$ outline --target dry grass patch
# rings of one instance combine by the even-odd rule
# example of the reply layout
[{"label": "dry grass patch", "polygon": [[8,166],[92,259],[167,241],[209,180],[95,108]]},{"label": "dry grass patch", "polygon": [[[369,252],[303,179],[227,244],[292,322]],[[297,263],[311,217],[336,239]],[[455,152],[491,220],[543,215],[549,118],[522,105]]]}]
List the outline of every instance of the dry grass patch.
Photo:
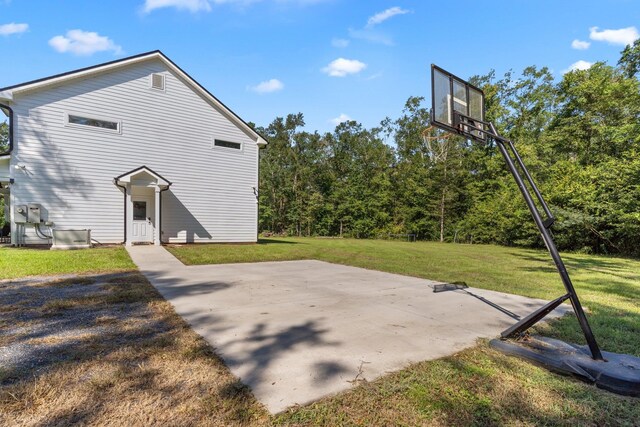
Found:
[{"label": "dry grass patch", "polygon": [[85,285],[90,285],[95,283],[96,279],[92,277],[82,276],[77,276],[75,277],[66,277],[57,279],[39,284],[39,286],[50,286],[60,288],[64,288],[72,286]]},{"label": "dry grass patch", "polygon": [[0,374],[0,425],[58,425],[83,424],[120,426],[125,425],[260,425],[269,423],[268,414],[245,387],[236,380],[207,343],[192,331],[184,321],[176,315],[172,308],[139,273],[133,273],[97,281],[93,291],[81,284],[71,284],[70,287],[83,287],[87,292],[67,300],[59,299],[46,302],[38,310],[59,315],[49,321],[64,323],[75,317],[81,320],[81,325],[74,324],[74,331],[82,325],[98,328],[94,332],[51,334],[35,337],[24,337],[17,340],[29,345],[50,346],[63,358],[53,363],[33,369],[11,370]]},{"label": "dry grass patch", "polygon": [[[14,311],[23,309],[24,307],[27,303],[25,302],[18,302],[20,303],[11,304],[7,304],[0,306],[0,313],[8,313]],[[1,323],[0,326],[2,326]]]}]

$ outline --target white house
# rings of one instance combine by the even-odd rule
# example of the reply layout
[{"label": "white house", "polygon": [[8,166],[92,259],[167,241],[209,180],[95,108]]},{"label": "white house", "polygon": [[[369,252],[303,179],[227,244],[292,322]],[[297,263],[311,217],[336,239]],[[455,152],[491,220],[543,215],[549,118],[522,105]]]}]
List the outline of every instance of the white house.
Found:
[{"label": "white house", "polygon": [[4,193],[7,215],[11,219],[11,244],[44,244],[52,231],[90,229],[94,243],[117,243],[252,242],[257,240],[257,198],[259,149],[267,145],[265,139],[197,82],[158,50],[103,64],[0,89],[0,107],[9,118],[11,133],[9,153],[0,153],[0,192]]}]

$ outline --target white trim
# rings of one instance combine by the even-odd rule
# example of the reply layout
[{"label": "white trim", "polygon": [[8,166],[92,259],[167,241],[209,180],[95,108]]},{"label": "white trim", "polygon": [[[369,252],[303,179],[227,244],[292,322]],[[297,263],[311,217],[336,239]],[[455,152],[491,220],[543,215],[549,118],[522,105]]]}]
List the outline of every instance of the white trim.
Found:
[{"label": "white trim", "polygon": [[[170,185],[170,183],[146,167],[141,167],[121,177],[117,178],[117,182],[125,183],[132,185],[148,187],[159,186],[165,187]],[[142,173],[146,173],[152,176],[156,181],[156,183],[143,185],[137,184],[134,182],[132,182],[132,178]]]},{"label": "white trim", "polygon": [[0,100],[6,101],[10,102],[13,101],[13,92],[10,90],[6,90],[8,91],[4,91],[0,92]]},{"label": "white trim", "polygon": [[141,56],[139,56],[109,64],[104,65],[91,68],[87,70],[73,72],[24,85],[15,87],[4,92],[10,92],[12,95],[17,93],[24,92],[58,84],[74,79],[91,76],[145,61],[156,59],[161,61],[168,69],[186,83],[196,92],[202,96],[205,100],[246,133],[251,136],[258,146],[263,146],[268,144],[259,134],[219,101],[205,90],[194,80],[176,66],[166,57],[161,52],[157,51]]},{"label": "white trim", "polygon": [[160,208],[161,210],[160,197],[160,193],[161,189],[158,185],[154,190],[154,205],[155,209],[154,214],[154,220],[155,224],[153,232],[154,236],[153,237],[153,244],[157,246],[161,245],[161,237],[160,232],[161,226],[160,222],[161,218]]},{"label": "white trim", "polygon": [[[91,130],[118,134],[122,134],[122,124],[121,120],[117,120],[109,118],[94,116],[96,115],[89,115],[84,113],[68,112],[64,111],[64,126],[73,128]],[[117,129],[112,129],[88,125],[73,123],[69,121],[69,115],[90,119],[97,120],[114,123],[117,125]]]},{"label": "white trim", "polygon": [[125,246],[132,246],[132,232],[133,216],[133,212],[132,189],[131,184],[126,184],[126,207],[125,211],[126,221],[126,241]]},{"label": "white trim", "polygon": [[93,67],[87,70],[72,72],[48,79],[14,87],[10,92],[17,93],[39,89],[43,87],[55,85],[66,81],[82,77],[87,77],[113,69],[123,67],[140,62],[153,58],[159,58],[160,54],[158,52],[154,52],[144,56],[131,58],[127,60],[120,61],[114,64],[108,64],[101,66]]}]

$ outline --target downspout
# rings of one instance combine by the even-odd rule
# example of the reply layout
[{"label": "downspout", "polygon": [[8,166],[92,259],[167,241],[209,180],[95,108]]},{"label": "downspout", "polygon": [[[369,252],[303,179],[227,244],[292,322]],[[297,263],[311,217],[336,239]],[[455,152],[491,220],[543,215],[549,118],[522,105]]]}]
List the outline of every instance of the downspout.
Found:
[{"label": "downspout", "polygon": [[[8,134],[9,147],[8,152],[0,154],[11,154],[14,147],[14,113],[12,108],[5,104],[0,103],[0,107],[5,113],[8,112],[9,126],[9,136]],[[11,230],[11,236],[12,244],[19,246],[20,235],[18,231],[20,227],[17,224],[13,223],[13,213],[9,212],[9,218],[5,218],[6,221],[8,219]],[[14,169],[11,165],[11,160],[9,163],[9,184],[14,184]],[[9,205],[13,206],[12,200],[14,197],[9,193]],[[14,234],[17,236],[14,238]]]},{"label": "downspout", "polygon": [[126,186],[123,186],[119,184],[117,178],[114,178],[114,184],[124,190],[124,201],[123,206],[124,204],[124,236],[123,243],[124,245],[127,241],[127,191]]},{"label": "downspout", "polygon": [[9,151],[5,153],[0,153],[1,154],[9,154],[13,151],[13,147],[14,119],[13,121],[14,116],[13,109],[7,105],[5,104],[0,104],[0,108],[2,109],[6,109],[8,111],[9,125]]},{"label": "downspout", "polygon": [[162,244],[162,193],[165,191],[169,190],[171,183],[165,188],[160,190],[158,194],[159,196],[159,204],[160,208],[159,217],[159,222],[158,226],[159,230],[159,234],[160,244]]},{"label": "downspout", "polygon": [[267,148],[266,144],[265,146],[258,146],[257,161],[257,186],[254,191],[255,191],[256,201],[257,208],[256,209],[257,216],[256,217],[256,243],[260,242],[259,241],[259,227],[260,207],[259,203],[260,185],[260,174],[261,152],[262,150]]}]

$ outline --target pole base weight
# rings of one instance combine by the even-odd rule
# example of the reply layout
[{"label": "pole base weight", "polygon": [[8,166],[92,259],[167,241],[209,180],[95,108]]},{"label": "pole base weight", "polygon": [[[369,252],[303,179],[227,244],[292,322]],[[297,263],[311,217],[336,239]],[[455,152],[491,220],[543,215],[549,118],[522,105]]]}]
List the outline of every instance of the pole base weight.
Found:
[{"label": "pole base weight", "polygon": [[524,340],[518,341],[494,339],[490,342],[490,346],[508,355],[519,357],[540,365],[545,368],[563,374],[575,376],[587,382],[594,383],[598,387],[622,395],[640,397],[640,358],[631,355],[602,352],[605,361],[598,361],[593,359],[588,347],[564,342],[560,340],[538,336],[531,336]]}]

